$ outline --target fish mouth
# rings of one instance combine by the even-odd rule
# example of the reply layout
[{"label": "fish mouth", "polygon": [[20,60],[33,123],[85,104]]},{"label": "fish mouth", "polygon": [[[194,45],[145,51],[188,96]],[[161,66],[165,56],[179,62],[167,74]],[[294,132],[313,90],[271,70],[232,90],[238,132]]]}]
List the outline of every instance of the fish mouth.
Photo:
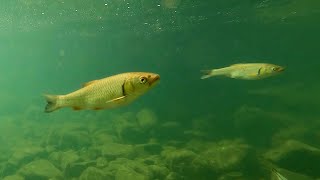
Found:
[{"label": "fish mouth", "polygon": [[159,83],[160,77],[159,75],[155,75],[150,81],[150,85],[155,85],[158,81]]},{"label": "fish mouth", "polygon": [[285,69],[285,67],[279,67],[277,71],[280,72],[284,71]]}]

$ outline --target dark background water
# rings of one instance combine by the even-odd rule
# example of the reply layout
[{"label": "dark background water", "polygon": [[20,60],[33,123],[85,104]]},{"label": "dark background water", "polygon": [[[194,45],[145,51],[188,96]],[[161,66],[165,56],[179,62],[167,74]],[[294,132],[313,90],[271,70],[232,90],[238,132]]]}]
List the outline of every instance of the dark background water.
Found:
[{"label": "dark background water", "polygon": [[[193,117],[212,115],[219,118],[217,125],[228,129],[230,125],[229,120],[234,117],[234,113],[241,105],[248,105],[265,109],[281,109],[307,117],[318,117],[319,88],[318,84],[319,68],[320,15],[319,2],[315,0],[249,1],[225,1],[221,0],[207,1],[178,0],[148,1],[144,0],[138,1],[42,1],[14,0],[3,2],[0,8],[0,42],[1,74],[0,78],[1,88],[1,114],[21,113],[30,105],[41,107],[46,105],[40,94],[47,93],[57,94],[70,92],[78,88],[83,82],[127,71],[149,71],[161,74],[161,83],[155,88],[136,102],[121,110],[126,111],[143,107],[151,107],[165,120],[173,119],[188,125]],[[220,67],[243,62],[263,62],[279,64],[287,67],[286,72],[276,77],[258,81],[241,81],[224,78],[215,78],[200,80],[200,70]],[[249,90],[267,90],[266,96],[248,94]],[[276,95],[271,97],[274,89]],[[297,83],[300,89],[295,90]],[[284,101],[280,96],[285,96]]]}]

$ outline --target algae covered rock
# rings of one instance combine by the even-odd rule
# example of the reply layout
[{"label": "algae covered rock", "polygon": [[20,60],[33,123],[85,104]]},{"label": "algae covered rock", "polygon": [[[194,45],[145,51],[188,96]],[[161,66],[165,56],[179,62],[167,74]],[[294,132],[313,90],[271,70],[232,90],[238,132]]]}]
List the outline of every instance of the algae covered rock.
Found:
[{"label": "algae covered rock", "polygon": [[170,172],[168,168],[164,166],[156,165],[150,165],[149,168],[151,171],[154,177],[156,177],[158,179],[165,179],[169,173]]},{"label": "algae covered rock", "polygon": [[149,143],[147,144],[141,144],[134,146],[134,148],[137,154],[139,155],[143,155],[147,154],[152,155],[160,154],[163,149],[163,147],[158,143]]},{"label": "algae covered rock", "polygon": [[264,158],[271,161],[279,166],[288,170],[307,175],[314,177],[320,177],[320,172],[318,168],[320,167],[320,149],[298,141],[294,140],[287,140],[281,144],[271,149],[264,154]]},{"label": "algae covered rock", "polygon": [[98,131],[94,132],[92,140],[94,145],[103,145],[105,143],[109,143],[116,142],[117,138],[116,136],[112,135],[111,135],[107,132],[103,130]]},{"label": "algae covered rock", "polygon": [[[202,171],[200,168],[194,168],[199,165],[194,163],[197,158],[199,158],[199,155],[198,155],[194,152],[190,150],[183,149],[167,148],[161,154],[161,156],[165,159],[167,166],[170,170],[179,174],[185,178],[191,178],[189,179],[196,178],[200,178]],[[168,175],[167,179],[171,179],[172,178]]]},{"label": "algae covered rock", "polygon": [[79,179],[80,180],[111,180],[114,178],[112,177],[108,174],[102,170],[94,167],[88,167],[87,169],[83,171]]},{"label": "algae covered rock", "polygon": [[22,164],[32,161],[36,156],[37,158],[46,156],[46,152],[45,149],[39,146],[28,146],[30,145],[23,147],[17,147],[12,155],[8,161],[9,163],[14,165],[19,166]]},{"label": "algae covered rock", "polygon": [[254,153],[252,153],[251,148],[240,140],[236,139],[237,140],[227,140],[219,141],[218,143],[214,143],[208,147],[208,149],[201,153],[202,158],[206,158],[209,166],[216,171],[220,172],[225,171],[233,170],[238,167],[245,166],[245,162],[249,159],[251,159],[252,154],[254,157]]},{"label": "algae covered rock", "polygon": [[[268,146],[272,141],[272,136],[280,129],[286,127],[288,123],[292,123],[292,118],[286,114],[275,112],[266,111],[263,109],[256,107],[245,106],[240,107],[235,113],[234,116],[234,126],[239,133],[251,144],[259,146]],[[254,134],[259,134],[259,136],[251,136]]]},{"label": "algae covered rock", "polygon": [[182,149],[168,148],[164,150],[161,154],[164,158],[167,164],[167,167],[172,171],[177,173],[185,178],[190,179],[216,179],[220,175],[230,171],[241,170],[240,168],[246,168],[251,164],[256,162],[255,153],[251,153],[251,148],[240,140],[236,139],[237,140],[225,140],[215,143],[199,143],[201,147],[193,147],[192,150],[188,149]]},{"label": "algae covered rock", "polygon": [[44,142],[46,146],[51,146],[56,147],[60,150],[67,149],[79,149],[85,147],[89,147],[91,144],[91,137],[86,127],[77,127],[80,125],[72,125],[72,124],[62,128],[56,128],[49,131],[48,135],[45,139],[45,142]]},{"label": "algae covered rock", "polygon": [[146,180],[150,179],[144,176],[144,175],[137,172],[132,169],[123,167],[121,168],[117,171],[115,176],[115,180],[129,180],[127,179],[134,180]]},{"label": "algae covered rock", "polygon": [[60,178],[62,178],[62,174],[60,170],[56,168],[53,164],[51,164],[48,160],[40,159],[41,160],[36,160],[32,162],[27,164],[18,171],[19,174],[25,177],[26,180],[41,179]]},{"label": "algae covered rock", "polygon": [[107,166],[108,164],[108,160],[107,159],[103,157],[100,157],[96,159],[96,167],[101,168],[103,168]]},{"label": "algae covered rock", "polygon": [[137,113],[138,114],[127,113],[117,117],[113,120],[113,128],[119,139],[125,142],[136,143],[146,143],[149,139],[152,133],[157,122],[157,118],[154,112],[148,109],[142,109],[142,110]]},{"label": "algae covered rock", "polygon": [[114,176],[116,180],[117,179],[123,179],[127,178],[132,179],[144,179],[146,180],[151,179],[155,179],[152,177],[154,177],[151,169],[146,165],[138,161],[135,161],[123,158],[119,158],[115,160],[110,162],[108,167],[103,170],[107,172],[108,172]]},{"label": "algae covered rock", "polygon": [[175,170],[192,168],[194,167],[190,166],[195,158],[197,157],[197,154],[192,151],[183,149],[179,150],[173,149],[165,149],[161,154],[165,159],[165,160],[171,169]]},{"label": "algae covered rock", "polygon": [[69,164],[64,171],[65,178],[66,177],[79,177],[83,171],[89,167],[94,166],[96,165],[96,161],[90,161],[86,162],[77,162]]},{"label": "algae covered rock", "polygon": [[155,126],[157,122],[157,117],[155,113],[152,110],[148,109],[143,109],[137,113],[136,116],[137,121],[139,126],[142,130],[149,130]]},{"label": "algae covered rock", "polygon": [[177,173],[173,172],[171,172],[166,176],[165,180],[185,180],[186,178],[182,176]]},{"label": "algae covered rock", "polygon": [[5,176],[14,174],[21,166],[32,161],[36,158],[43,158],[48,155],[43,147],[27,144],[21,146],[17,146],[12,150],[14,151],[8,161],[2,169],[2,175]]},{"label": "algae covered rock", "polygon": [[122,144],[112,143],[107,143],[103,145],[98,148],[97,148],[101,153],[102,156],[105,157],[110,160],[115,159],[121,157],[125,157],[129,158],[133,156],[134,152],[133,146],[131,145]]},{"label": "algae covered rock", "polygon": [[78,161],[80,158],[78,154],[73,150],[68,150],[70,151],[60,152],[54,152],[50,154],[49,158],[52,163],[53,161],[53,164],[63,170],[65,170],[67,166],[68,166],[73,163]]},{"label": "algae covered rock", "polygon": [[23,177],[19,175],[10,175],[12,176],[7,176],[2,180],[25,180],[24,177]]}]

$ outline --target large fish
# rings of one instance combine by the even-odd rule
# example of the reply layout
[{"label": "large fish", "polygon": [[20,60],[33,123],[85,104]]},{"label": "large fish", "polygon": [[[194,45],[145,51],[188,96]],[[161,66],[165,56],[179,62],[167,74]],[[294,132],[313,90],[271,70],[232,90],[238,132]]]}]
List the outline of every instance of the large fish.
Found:
[{"label": "large fish", "polygon": [[226,67],[217,69],[209,70],[203,70],[202,72],[204,73],[201,79],[204,79],[215,76],[225,76],[236,79],[253,80],[261,79],[278,74],[284,70],[284,68],[278,65],[263,63],[249,63],[245,64],[236,64]]},{"label": "large fish", "polygon": [[160,77],[158,74],[146,72],[129,72],[111,76],[97,80],[95,80],[85,83],[81,89],[75,91],[65,95],[44,95],[47,101],[47,104],[45,108],[45,112],[51,112],[64,107],[71,107],[75,110],[89,109],[94,110],[113,108],[123,105],[125,105],[131,102],[149,90],[160,81]]}]

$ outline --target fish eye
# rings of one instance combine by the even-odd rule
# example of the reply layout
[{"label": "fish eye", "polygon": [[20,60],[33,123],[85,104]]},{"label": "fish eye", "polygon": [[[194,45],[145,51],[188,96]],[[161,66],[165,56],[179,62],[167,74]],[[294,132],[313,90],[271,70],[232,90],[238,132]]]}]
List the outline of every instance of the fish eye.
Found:
[{"label": "fish eye", "polygon": [[274,71],[278,71],[280,69],[277,67],[272,67],[273,72]]},{"label": "fish eye", "polygon": [[145,77],[140,77],[140,82],[141,84],[145,84],[147,82],[147,78]]}]

